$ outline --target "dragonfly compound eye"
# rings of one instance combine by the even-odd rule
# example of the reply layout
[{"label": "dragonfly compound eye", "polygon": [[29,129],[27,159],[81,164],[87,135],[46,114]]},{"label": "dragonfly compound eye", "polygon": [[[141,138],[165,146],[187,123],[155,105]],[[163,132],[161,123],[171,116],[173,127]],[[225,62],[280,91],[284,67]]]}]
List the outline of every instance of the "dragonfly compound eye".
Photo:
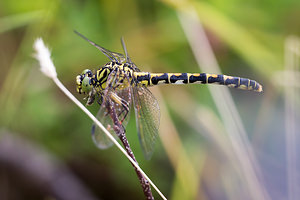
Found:
[{"label": "dragonfly compound eye", "polygon": [[91,91],[90,90],[92,89],[91,81],[91,78],[87,76],[85,76],[82,81],[82,84],[81,85],[83,93],[87,93]]},{"label": "dragonfly compound eye", "polygon": [[90,91],[92,86],[90,85],[92,84],[91,81],[93,74],[91,70],[87,69],[86,69],[84,70],[83,70],[81,74],[76,77],[77,91],[79,94],[84,93],[84,94],[89,92]]},{"label": "dragonfly compound eye", "polygon": [[92,75],[93,75],[91,70],[87,69],[85,69],[84,71],[83,69],[82,75],[89,76],[87,77],[92,77]]}]

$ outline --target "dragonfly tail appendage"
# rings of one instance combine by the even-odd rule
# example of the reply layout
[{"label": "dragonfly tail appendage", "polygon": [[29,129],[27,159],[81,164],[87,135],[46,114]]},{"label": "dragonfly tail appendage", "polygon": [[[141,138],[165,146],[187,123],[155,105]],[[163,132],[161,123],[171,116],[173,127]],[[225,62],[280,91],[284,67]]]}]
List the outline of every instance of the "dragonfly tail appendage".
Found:
[{"label": "dragonfly tail appendage", "polygon": [[259,92],[263,92],[262,87],[259,83],[254,80],[251,80],[247,78],[236,77],[224,75],[206,74],[207,79],[206,82],[207,83],[209,84],[214,83],[227,86],[229,87],[241,89],[245,90],[249,90]]}]

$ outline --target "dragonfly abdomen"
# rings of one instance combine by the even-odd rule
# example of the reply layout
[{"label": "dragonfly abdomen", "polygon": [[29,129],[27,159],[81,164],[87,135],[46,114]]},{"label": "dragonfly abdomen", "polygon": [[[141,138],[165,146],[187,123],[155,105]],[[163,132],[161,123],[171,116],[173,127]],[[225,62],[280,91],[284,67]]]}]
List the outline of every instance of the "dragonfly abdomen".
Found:
[{"label": "dragonfly abdomen", "polygon": [[235,77],[225,75],[221,75],[202,73],[159,73],[139,72],[134,72],[134,75],[138,83],[140,83],[146,86],[152,86],[162,84],[188,84],[192,83],[199,84],[218,84],[240,89],[249,90],[260,92],[262,91],[262,86],[258,83],[256,81],[245,78]]}]

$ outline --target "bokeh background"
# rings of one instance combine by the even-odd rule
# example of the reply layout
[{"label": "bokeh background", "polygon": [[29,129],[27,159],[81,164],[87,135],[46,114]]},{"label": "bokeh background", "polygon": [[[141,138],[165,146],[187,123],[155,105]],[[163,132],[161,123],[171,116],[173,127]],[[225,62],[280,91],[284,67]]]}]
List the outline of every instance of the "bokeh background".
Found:
[{"label": "bokeh background", "polygon": [[[122,52],[120,37],[124,36],[130,56],[141,70],[156,72],[203,72],[214,73],[220,70],[225,74],[255,79],[265,87],[262,94],[216,86],[197,85],[181,86],[161,86],[151,89],[159,101],[162,113],[159,139],[151,161],[144,160],[138,141],[133,111],[127,129],[128,139],[142,168],[168,199],[298,199],[300,195],[299,164],[299,107],[300,5],[299,0],[257,1],[227,0],[184,1],[110,0],[71,1],[47,0],[1,0],[0,6],[0,199],[144,199],[142,190],[134,171],[126,158],[114,147],[104,151],[97,149],[91,140],[90,131],[92,123],[55,85],[39,71],[38,63],[33,57],[33,41],[41,36],[52,51],[52,57],[57,68],[58,77],[74,95],[84,103],[83,97],[75,92],[75,78],[84,68],[97,69],[109,60],[95,48],[72,32],[76,30],[102,46],[113,51]],[[88,108],[95,114],[100,106],[94,105]],[[159,195],[153,190],[154,198],[160,199]]]}]

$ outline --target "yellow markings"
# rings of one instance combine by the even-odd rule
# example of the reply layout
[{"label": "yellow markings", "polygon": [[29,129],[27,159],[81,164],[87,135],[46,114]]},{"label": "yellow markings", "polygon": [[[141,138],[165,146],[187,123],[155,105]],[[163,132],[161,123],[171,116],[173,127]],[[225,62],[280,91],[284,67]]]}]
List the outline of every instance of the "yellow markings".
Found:
[{"label": "yellow markings", "polygon": [[[155,77],[159,77],[165,74],[163,73],[152,73],[154,74],[150,74],[150,78]],[[146,72],[146,74],[147,74],[147,73]]]},{"label": "yellow markings", "polygon": [[216,74],[206,74],[206,82],[208,85],[208,79],[211,78],[218,78],[218,75]]},{"label": "yellow markings", "polygon": [[225,81],[227,80],[227,75],[223,75],[223,85],[225,85]]},{"label": "yellow markings", "polygon": [[99,81],[101,77],[101,73],[100,75],[101,71],[102,70],[97,70],[97,81]]},{"label": "yellow markings", "polygon": [[76,78],[76,84],[80,86],[81,86],[81,76],[79,74]]},{"label": "yellow markings", "polygon": [[187,84],[191,83],[190,82],[190,77],[192,74],[191,73],[187,73]]},{"label": "yellow markings", "polygon": [[213,78],[217,78],[219,76],[216,74],[208,74],[206,75]]},{"label": "yellow markings", "polygon": [[[223,83],[225,86],[226,80],[230,79],[228,80],[230,80],[234,78],[235,77],[224,75],[223,76]],[[226,86],[230,87],[234,87],[236,85],[234,84],[231,84]]]},{"label": "yellow markings", "polygon": [[[135,77],[135,79],[138,79],[138,77],[148,76],[149,73],[147,72],[134,72],[133,70],[133,77]],[[142,80],[138,82],[140,83],[139,84],[143,85],[148,86],[149,84],[148,80]],[[151,84],[151,77],[150,79],[150,86]],[[131,69],[130,71],[132,71]]]},{"label": "yellow markings", "polygon": [[[106,87],[106,82],[106,81],[104,82],[99,86],[103,89],[107,88]],[[99,89],[100,89],[100,88],[99,87]]]},{"label": "yellow markings", "polygon": [[124,70],[124,64],[119,65],[117,66],[120,70]]},{"label": "yellow markings", "polygon": [[264,91],[263,90],[261,85],[259,85],[259,87],[257,91],[260,92]]},{"label": "yellow markings", "polygon": [[245,90],[247,90],[248,89],[246,85],[240,85],[238,88]]},{"label": "yellow markings", "polygon": [[235,77],[224,75],[223,74],[224,80],[230,79],[233,79]]},{"label": "yellow markings", "polygon": [[106,65],[105,66],[111,69],[112,67],[113,69],[112,62],[110,62]]},{"label": "yellow markings", "polygon": [[231,87],[235,87],[237,85],[233,84],[230,84],[225,86]]},{"label": "yellow markings", "polygon": [[[177,76],[181,76],[183,74],[181,73],[169,73],[169,76],[173,76],[171,75]],[[163,73],[162,72],[162,74],[163,74]]]},{"label": "yellow markings", "polygon": [[[157,73],[151,74],[150,72],[150,81],[152,85],[153,83],[152,82],[152,78],[155,77],[160,77],[164,75],[166,73]],[[165,82],[165,80],[157,80],[159,81],[155,84],[157,85],[161,84]],[[169,80],[169,77],[168,78]]]},{"label": "yellow markings", "polygon": [[141,84],[147,86],[148,86],[148,81],[146,80],[142,80],[144,81],[140,81]]},{"label": "yellow markings", "polygon": [[110,97],[114,102],[120,105],[122,104],[122,101],[120,100],[122,100],[119,96],[114,93],[109,93],[111,94]]},{"label": "yellow markings", "polygon": [[149,74],[148,72],[134,72],[134,75],[135,77],[140,76],[145,76]]}]

